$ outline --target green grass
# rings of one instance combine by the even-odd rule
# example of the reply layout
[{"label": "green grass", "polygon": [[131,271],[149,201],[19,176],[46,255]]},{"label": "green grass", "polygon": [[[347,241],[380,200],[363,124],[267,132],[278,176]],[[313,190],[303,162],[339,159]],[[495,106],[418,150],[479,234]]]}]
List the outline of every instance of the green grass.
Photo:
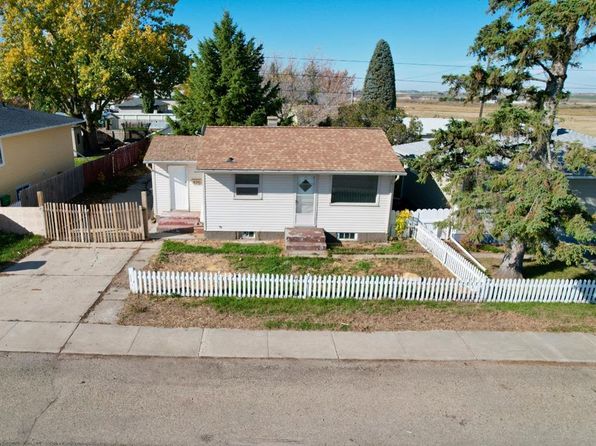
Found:
[{"label": "green grass", "polygon": [[[347,315],[361,314],[366,315],[386,315],[418,307],[422,307],[442,312],[453,313],[472,317],[481,313],[489,313],[506,312],[518,314],[536,319],[545,319],[553,321],[571,322],[575,328],[585,327],[581,331],[595,331],[596,327],[585,322],[590,318],[596,317],[596,305],[584,304],[542,303],[492,303],[472,304],[468,303],[396,300],[364,301],[353,299],[287,299],[211,297],[184,302],[189,307],[207,305],[219,313],[238,315],[246,317],[262,316],[267,317],[298,317],[300,321],[308,321],[312,323],[317,323],[316,318],[332,314]],[[276,319],[275,323],[282,323]]]},{"label": "green grass", "polygon": [[477,247],[478,252],[479,251],[489,252],[494,253],[504,253],[504,250],[502,246],[498,246],[490,244],[482,244]]},{"label": "green grass", "polygon": [[80,157],[74,158],[74,163],[75,167],[76,167],[103,157],[105,155],[97,155],[99,156]]},{"label": "green grass", "polygon": [[568,266],[561,262],[553,262],[546,264],[540,264],[536,262],[526,261],[524,264],[523,274],[525,278],[538,279],[585,279],[596,280],[596,274],[581,266]]},{"label": "green grass", "polygon": [[205,245],[196,245],[168,240],[162,244],[161,252],[166,254],[181,253],[212,254],[227,254],[250,255],[272,256],[281,254],[281,248],[275,245],[267,244],[251,244],[229,243],[224,243],[221,247],[217,247]]},{"label": "green grass", "polygon": [[228,259],[232,267],[239,271],[261,274],[339,274],[341,270],[332,259],[327,258],[313,257],[249,256],[229,256]]},{"label": "green grass", "polygon": [[0,232],[0,269],[1,269],[12,263],[17,261],[36,249],[45,244],[46,240],[42,237],[37,235],[20,235],[12,233]]}]

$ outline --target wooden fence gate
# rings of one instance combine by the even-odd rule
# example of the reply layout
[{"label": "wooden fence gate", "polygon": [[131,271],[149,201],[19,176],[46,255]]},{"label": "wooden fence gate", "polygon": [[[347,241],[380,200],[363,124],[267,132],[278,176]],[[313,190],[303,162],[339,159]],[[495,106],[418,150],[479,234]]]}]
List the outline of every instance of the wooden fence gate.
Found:
[{"label": "wooden fence gate", "polygon": [[50,203],[43,204],[44,218],[47,237],[52,240],[82,242],[112,242],[145,240],[147,236],[146,211],[136,203],[113,203],[85,205],[62,203]]}]

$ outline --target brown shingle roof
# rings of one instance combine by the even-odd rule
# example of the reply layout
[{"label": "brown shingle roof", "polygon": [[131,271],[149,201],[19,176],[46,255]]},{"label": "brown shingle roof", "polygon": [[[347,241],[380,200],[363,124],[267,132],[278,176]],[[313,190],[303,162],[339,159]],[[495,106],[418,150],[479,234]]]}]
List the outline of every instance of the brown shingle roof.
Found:
[{"label": "brown shingle roof", "polygon": [[163,136],[155,137],[145,158],[148,161],[184,160],[180,156],[190,156],[192,151],[199,170],[229,170],[323,172],[330,171],[392,173],[403,173],[404,169],[382,129],[356,128],[308,127],[207,127],[204,136]]},{"label": "brown shingle roof", "polygon": [[144,158],[145,162],[160,161],[196,161],[199,146],[202,140],[202,136],[163,136],[159,135],[153,137],[148,150]]}]

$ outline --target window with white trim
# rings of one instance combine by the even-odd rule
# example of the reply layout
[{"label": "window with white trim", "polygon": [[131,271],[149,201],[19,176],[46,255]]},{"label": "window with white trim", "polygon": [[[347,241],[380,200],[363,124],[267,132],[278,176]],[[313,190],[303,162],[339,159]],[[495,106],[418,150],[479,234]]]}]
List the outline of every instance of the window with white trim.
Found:
[{"label": "window with white trim", "polygon": [[351,203],[356,204],[361,203],[365,203],[369,204],[377,202],[378,176],[372,175],[333,175],[332,180],[332,184],[331,203]]},{"label": "window with white trim", "polygon": [[337,235],[337,239],[343,241],[353,241],[357,239],[356,234],[357,233],[349,232],[338,232]]},{"label": "window with white trim", "polygon": [[260,175],[256,174],[235,174],[235,196],[239,198],[258,198],[260,195]]},{"label": "window with white trim", "polygon": [[255,239],[256,235],[254,231],[245,231],[241,233],[241,239]]}]

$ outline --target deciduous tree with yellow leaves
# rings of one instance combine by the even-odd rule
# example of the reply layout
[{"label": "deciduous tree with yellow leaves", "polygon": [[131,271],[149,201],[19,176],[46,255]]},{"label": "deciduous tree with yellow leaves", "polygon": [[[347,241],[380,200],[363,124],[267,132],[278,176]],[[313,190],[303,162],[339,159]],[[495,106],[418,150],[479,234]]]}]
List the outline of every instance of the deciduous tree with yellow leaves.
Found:
[{"label": "deciduous tree with yellow leaves", "polygon": [[172,52],[181,53],[189,36],[187,27],[169,23],[177,0],[0,0],[0,12],[2,16],[0,35],[0,86],[4,98],[20,97],[33,106],[62,111],[85,120],[90,149],[97,148],[96,125],[109,102],[122,100],[135,91],[143,81],[140,76],[150,69],[166,70],[172,59]]}]

